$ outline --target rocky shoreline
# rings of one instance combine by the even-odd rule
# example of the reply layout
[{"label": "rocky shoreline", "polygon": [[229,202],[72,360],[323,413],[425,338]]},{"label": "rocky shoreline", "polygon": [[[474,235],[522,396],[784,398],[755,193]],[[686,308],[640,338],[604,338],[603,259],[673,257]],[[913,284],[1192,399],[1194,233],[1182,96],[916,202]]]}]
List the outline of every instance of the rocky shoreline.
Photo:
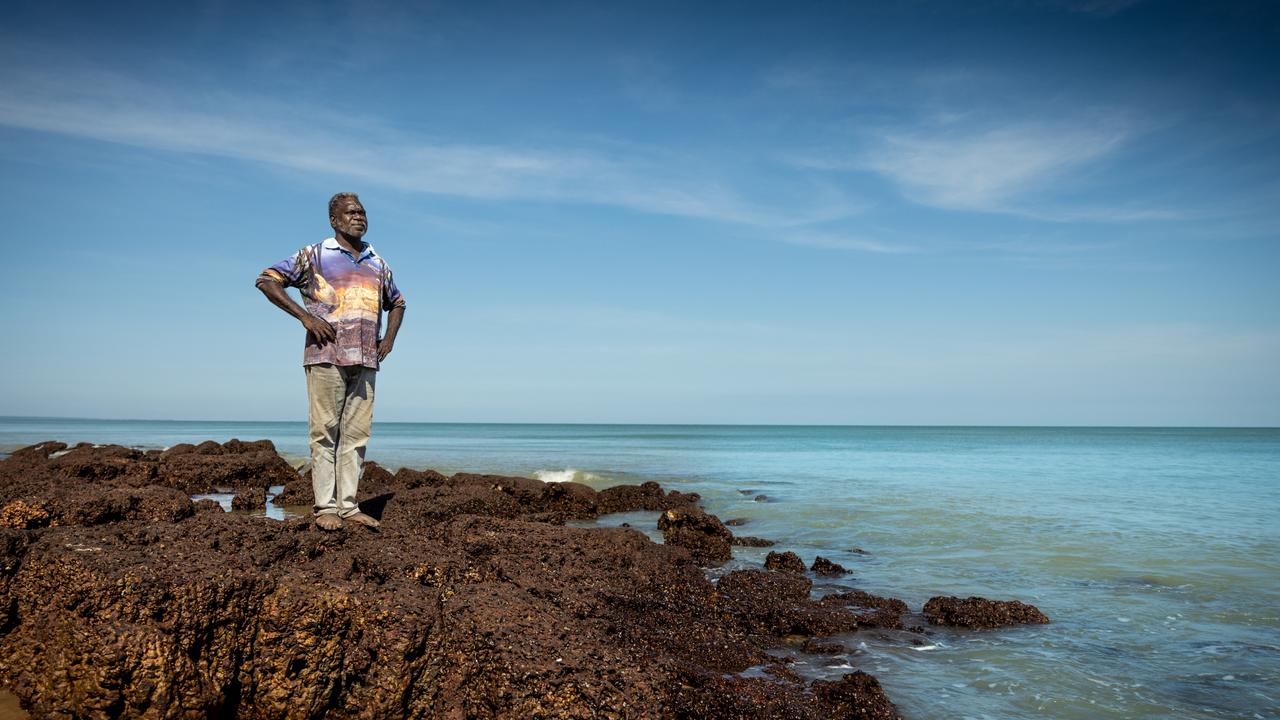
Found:
[{"label": "rocky shoreline", "polygon": [[[912,621],[980,628],[1049,620],[1035,608],[1023,603],[938,597],[913,616],[904,602],[853,590],[813,599],[811,575],[840,575],[844,569],[820,557],[809,571],[794,553],[772,553],[767,567],[731,571],[713,583],[703,570],[731,559],[733,545],[766,545],[766,539],[737,536],[690,494],[662,490],[655,482],[597,490],[584,485],[503,476],[386,469],[368,462],[361,483],[361,508],[383,521],[380,532],[358,527],[326,534],[306,519],[280,521],[223,511],[215,501],[191,501],[191,494],[235,491],[235,508],[261,508],[269,486],[284,485],[276,504],[310,503],[310,482],[278,456],[270,441],[232,441],[154,451],[48,442],[17,450],[0,465],[0,684],[12,690],[32,717],[475,718],[896,718],[897,711],[874,677],[856,669],[835,681],[805,681],[770,651],[788,645],[819,655],[843,650],[829,638],[880,627],[926,633]],[[661,545],[632,528],[576,528],[565,523],[634,510],[660,511]]]}]

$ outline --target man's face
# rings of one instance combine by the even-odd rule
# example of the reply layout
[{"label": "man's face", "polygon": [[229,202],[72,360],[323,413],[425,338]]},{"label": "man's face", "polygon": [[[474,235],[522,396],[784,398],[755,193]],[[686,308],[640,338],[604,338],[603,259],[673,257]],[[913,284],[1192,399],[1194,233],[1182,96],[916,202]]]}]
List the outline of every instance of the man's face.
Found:
[{"label": "man's face", "polygon": [[348,199],[339,202],[334,215],[329,219],[334,230],[352,238],[362,238],[367,229],[367,219],[364,208],[358,200]]}]

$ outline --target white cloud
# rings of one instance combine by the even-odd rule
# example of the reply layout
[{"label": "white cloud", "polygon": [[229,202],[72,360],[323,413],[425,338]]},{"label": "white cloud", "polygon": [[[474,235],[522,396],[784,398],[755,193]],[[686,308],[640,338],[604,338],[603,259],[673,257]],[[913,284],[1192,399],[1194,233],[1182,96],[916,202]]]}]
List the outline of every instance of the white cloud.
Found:
[{"label": "white cloud", "polygon": [[511,199],[608,205],[637,211],[767,227],[786,227],[841,218],[861,208],[839,192],[797,176],[768,179],[781,185],[783,200],[762,203],[749,196],[747,185],[695,158],[676,158],[655,149],[584,144],[580,147],[520,147],[475,143],[442,142],[405,135],[372,118],[339,120],[322,107],[307,111],[269,100],[194,89],[166,90],[119,75],[97,71],[43,72],[10,64],[0,70],[0,124],[173,152],[221,156],[364,181],[407,191],[486,199]]},{"label": "white cloud", "polygon": [[920,252],[919,248],[909,245],[884,241],[851,235],[831,233],[798,232],[781,236],[782,241],[789,244],[826,249],[888,254],[906,254]]},{"label": "white cloud", "polygon": [[[1123,144],[1128,132],[1115,126],[1089,127],[1080,124],[1063,125],[1013,124],[982,131],[941,129],[930,132],[900,133],[894,132],[878,135],[854,165],[880,174],[897,185],[910,200],[939,208],[1034,215],[1054,215],[1053,211],[1038,211],[1020,203],[1028,194],[1045,189],[1069,172],[1105,157]],[[1089,216],[1088,210],[1075,210],[1076,215]],[[1140,211],[1133,219],[1145,219]]]}]

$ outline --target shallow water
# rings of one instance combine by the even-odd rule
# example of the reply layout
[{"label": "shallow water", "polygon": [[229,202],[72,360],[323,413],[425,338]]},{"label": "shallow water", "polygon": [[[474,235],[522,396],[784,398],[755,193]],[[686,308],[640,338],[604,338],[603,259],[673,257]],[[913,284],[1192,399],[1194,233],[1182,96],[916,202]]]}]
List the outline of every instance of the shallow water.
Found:
[{"label": "shallow water", "polygon": [[[982,632],[935,631],[919,646],[903,633],[860,633],[842,639],[849,652],[833,658],[796,655],[796,670],[813,677],[833,677],[857,667],[876,674],[907,718],[1252,718],[1280,716],[1280,589],[1280,429],[945,428],[378,424],[368,457],[386,465],[537,475],[549,480],[574,479],[596,487],[647,480],[702,494],[709,512],[749,520],[735,532],[775,539],[779,550],[794,550],[808,562],[819,553],[853,570],[851,578],[816,583],[818,593],[850,586],[905,599],[916,611],[932,594],[975,595],[1031,601],[1048,614],[1053,625]],[[286,455],[306,456],[304,423],[187,423],[0,419],[0,451],[50,438],[161,447],[183,441],[271,438]],[[733,567],[758,566],[769,549],[736,548]],[[601,520],[653,532],[654,515],[626,515]]]},{"label": "shallow water", "polygon": [[283,490],[283,486],[272,486],[267,491],[265,508],[258,510],[246,511],[232,509],[232,502],[236,493],[230,492],[220,492],[192,495],[191,500],[196,501],[206,499],[217,501],[222,507],[225,512],[242,513],[252,517],[265,517],[277,520],[284,520],[307,516],[311,511],[311,507],[306,505],[296,506],[281,506],[272,504],[273,498]]}]

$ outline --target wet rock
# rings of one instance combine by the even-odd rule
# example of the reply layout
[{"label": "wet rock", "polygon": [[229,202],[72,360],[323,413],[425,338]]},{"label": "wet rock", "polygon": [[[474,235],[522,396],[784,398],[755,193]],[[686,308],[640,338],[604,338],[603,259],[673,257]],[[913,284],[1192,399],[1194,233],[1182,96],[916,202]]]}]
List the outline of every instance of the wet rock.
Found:
[{"label": "wet rock", "polygon": [[807,653],[819,655],[836,655],[846,652],[847,648],[839,643],[833,642],[825,642],[810,638],[806,638],[802,644],[802,650]]},{"label": "wet rock", "polygon": [[976,597],[962,599],[954,596],[938,596],[930,599],[923,608],[923,613],[928,621],[935,625],[968,628],[995,628],[1020,624],[1046,624],[1050,622],[1048,617],[1034,606],[1017,601],[999,601]]},{"label": "wet rock", "polygon": [[695,562],[705,566],[713,566],[722,564],[731,558],[730,542],[733,536],[714,515],[709,514],[694,506],[685,506],[679,509],[668,510],[659,518],[658,529],[663,531],[664,544],[686,548]]},{"label": "wet rock", "polygon": [[907,605],[903,600],[878,596],[860,590],[855,590],[825,595],[818,603],[823,606],[830,607],[854,608],[864,611],[857,614],[858,626],[868,628],[903,629],[902,617],[910,611]]},{"label": "wet rock", "polygon": [[854,615],[839,609],[825,607],[811,601],[808,596],[813,583],[806,577],[791,573],[754,570],[742,570],[729,573],[720,579],[716,589],[727,612],[739,622],[747,632],[781,637],[790,635],[813,636],[825,636],[856,629],[857,621]]},{"label": "wet rock", "polygon": [[65,443],[52,441],[47,441],[15,450],[6,461],[6,465],[17,468],[34,461],[42,463],[47,460],[51,454],[64,450],[69,446]]},{"label": "wet rock", "polygon": [[811,685],[814,695],[826,702],[833,712],[832,716],[860,720],[894,720],[899,717],[893,704],[884,692],[878,680],[865,672],[855,671],[834,682],[816,681]]},{"label": "wet rock", "polygon": [[220,514],[225,512],[221,504],[215,500],[206,498],[192,502],[193,506],[194,514],[207,513],[211,513],[215,512]]},{"label": "wet rock", "polygon": [[731,544],[735,546],[756,547],[770,547],[776,544],[773,540],[751,536],[735,536],[732,539]]},{"label": "wet rock", "polygon": [[859,672],[852,675],[868,677],[875,685],[847,675],[837,682],[815,681],[808,687],[796,682],[782,682],[758,677],[720,676],[698,678],[680,690],[676,718],[756,718],[772,720],[889,720],[897,717],[895,708],[874,679]]},{"label": "wet rock", "polygon": [[780,552],[772,551],[766,556],[765,563],[765,567],[772,570],[801,574],[805,572],[805,566],[802,559],[795,552]]},{"label": "wet rock", "polygon": [[618,485],[600,491],[597,496],[597,507],[599,514],[605,514],[635,511],[662,511],[694,505],[701,499],[696,493],[681,493],[677,491],[664,492],[657,482],[647,482],[640,485]]},{"label": "wet rock", "polygon": [[748,519],[739,517],[740,518],[734,518],[724,521],[724,524],[729,527],[736,527],[745,525],[748,523]]},{"label": "wet rock", "polygon": [[[598,493],[586,486],[498,476],[389,472],[370,463],[360,492],[384,508],[382,533],[316,531],[310,518],[282,521],[223,512],[215,501],[190,502],[184,483],[209,485],[268,447],[234,441],[143,453],[124,448],[69,448],[54,442],[22,449],[0,463],[0,485],[10,493],[0,508],[0,680],[35,717],[284,717],[441,718],[498,717],[819,718],[885,717],[883,692],[853,674],[833,683],[807,683],[766,652],[777,644],[855,630],[859,622],[853,606],[809,599],[811,583],[804,575],[738,570],[711,584],[697,564],[700,555],[728,553],[730,531],[695,505],[696,497],[641,485]],[[553,523],[603,512],[602,508],[661,509],[671,545],[656,544],[632,528],[577,528]],[[193,475],[179,484],[164,472],[179,459]],[[296,476],[291,481],[310,504],[310,482]],[[265,481],[231,486],[253,489],[255,505]]]},{"label": "wet rock", "polygon": [[270,500],[271,504],[278,506],[298,506],[302,505],[311,506],[314,502],[314,497],[311,472],[308,470],[300,476],[283,484],[281,491],[275,494]]},{"label": "wet rock", "polygon": [[756,502],[767,502],[772,501],[770,497],[764,494],[758,494],[752,499]]},{"label": "wet rock", "polygon": [[237,493],[233,498],[231,504],[233,509],[237,510],[252,511],[261,510],[265,508],[266,502],[266,492],[264,488],[259,487],[257,488],[246,488]]},{"label": "wet rock", "polygon": [[848,570],[836,563],[822,556],[817,556],[812,564],[810,569],[814,572],[823,576],[834,577],[848,574]]}]

